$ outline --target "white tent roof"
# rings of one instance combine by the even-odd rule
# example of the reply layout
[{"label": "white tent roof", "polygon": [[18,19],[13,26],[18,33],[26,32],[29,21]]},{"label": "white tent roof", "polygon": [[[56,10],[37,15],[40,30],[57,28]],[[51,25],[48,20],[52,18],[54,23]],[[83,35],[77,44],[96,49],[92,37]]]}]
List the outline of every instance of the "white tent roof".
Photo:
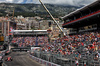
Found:
[{"label": "white tent roof", "polygon": [[13,30],[13,32],[46,32],[48,30]]}]

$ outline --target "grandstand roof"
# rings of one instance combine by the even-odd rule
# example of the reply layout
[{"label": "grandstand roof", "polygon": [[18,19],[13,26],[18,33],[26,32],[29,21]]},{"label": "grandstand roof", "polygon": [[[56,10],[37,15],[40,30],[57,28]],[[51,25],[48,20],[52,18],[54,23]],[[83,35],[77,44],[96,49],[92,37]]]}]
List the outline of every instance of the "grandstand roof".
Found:
[{"label": "grandstand roof", "polygon": [[48,30],[15,30],[12,32],[46,32]]},{"label": "grandstand roof", "polygon": [[18,33],[16,34],[16,33],[12,35],[16,35],[19,36],[17,35],[22,36],[30,36],[35,35],[33,36],[40,35],[47,35],[49,33]]},{"label": "grandstand roof", "polygon": [[81,10],[83,10],[87,9],[87,8],[92,6],[93,5],[98,3],[98,1],[100,1],[100,0],[97,0],[96,1],[92,3],[81,8],[74,11],[63,17],[61,18],[65,19],[70,16],[71,16],[75,13],[77,13]]},{"label": "grandstand roof", "polygon": [[47,30],[13,30],[15,31],[11,31],[15,33],[12,34],[15,36],[41,36],[49,34],[47,32]]},{"label": "grandstand roof", "polygon": [[64,22],[63,27],[66,28],[77,28],[90,25],[99,23],[100,19],[100,0],[98,0],[94,2],[79,9],[78,9],[75,11],[63,17]]}]

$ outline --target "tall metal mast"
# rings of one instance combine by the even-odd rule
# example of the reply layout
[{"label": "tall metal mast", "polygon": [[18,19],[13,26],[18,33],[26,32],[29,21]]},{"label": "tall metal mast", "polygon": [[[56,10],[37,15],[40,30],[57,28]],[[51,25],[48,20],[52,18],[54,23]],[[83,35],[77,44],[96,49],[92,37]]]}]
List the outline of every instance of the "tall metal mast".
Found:
[{"label": "tall metal mast", "polygon": [[53,20],[57,25],[57,26],[60,30],[62,34],[63,32],[63,36],[65,36],[65,34],[61,28],[58,23],[54,18],[47,8],[46,7],[42,2],[43,1],[39,0],[42,5],[44,8],[46,10]]}]

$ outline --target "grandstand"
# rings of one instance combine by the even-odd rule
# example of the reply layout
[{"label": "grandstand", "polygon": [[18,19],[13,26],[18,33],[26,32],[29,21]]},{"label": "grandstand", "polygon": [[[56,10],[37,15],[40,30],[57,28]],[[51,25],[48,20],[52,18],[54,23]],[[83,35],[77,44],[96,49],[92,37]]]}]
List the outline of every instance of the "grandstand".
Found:
[{"label": "grandstand", "polygon": [[17,44],[19,48],[20,47],[26,47],[31,46],[29,47],[34,46],[40,46],[44,45],[45,42],[45,44],[48,43],[48,35],[47,30],[13,30],[12,33],[13,31],[13,36],[14,36],[11,42],[14,44]]},{"label": "grandstand", "polygon": [[64,22],[63,27],[66,28],[72,28],[70,32],[70,34],[82,32],[86,31],[99,30],[100,28],[100,21],[99,23],[100,19],[100,0],[98,0],[86,6],[76,10],[76,11],[73,12],[63,17]]}]

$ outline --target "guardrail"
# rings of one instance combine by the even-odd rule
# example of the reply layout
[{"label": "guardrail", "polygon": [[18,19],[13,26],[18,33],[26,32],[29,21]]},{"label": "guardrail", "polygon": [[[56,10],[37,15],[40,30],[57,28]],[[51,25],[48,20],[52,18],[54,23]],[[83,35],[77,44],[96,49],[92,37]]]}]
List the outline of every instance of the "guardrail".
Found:
[{"label": "guardrail", "polygon": [[1,65],[6,66],[8,66],[4,63]]},{"label": "guardrail", "polygon": [[60,53],[59,55],[50,53],[40,52],[37,51],[33,53],[33,56],[39,58],[40,58],[46,61],[57,64],[63,66],[71,66],[69,65],[73,66],[74,65],[75,66],[75,61],[72,61],[75,59],[64,58]]},{"label": "guardrail", "polygon": [[[81,56],[79,57],[78,55],[78,58],[76,53],[75,55],[76,50],[74,53],[73,51],[73,54],[68,55],[67,53],[67,55],[63,55],[58,53],[54,53],[41,51],[35,51],[30,55],[32,55],[37,58],[41,58],[43,60],[53,63],[63,66],[85,66],[83,65],[90,66],[98,66],[96,65],[100,66],[100,56],[96,61],[96,56],[94,55],[98,54],[96,52],[90,53],[85,53],[88,51],[83,51],[81,52]],[[98,51],[100,51],[99,49]],[[78,50],[79,50],[79,49],[78,48]],[[81,50],[81,49],[80,48],[80,50]],[[36,59],[35,58],[35,60],[36,60]]]},{"label": "guardrail", "polygon": [[60,65],[47,61],[40,58],[38,58],[34,56],[30,55],[31,58],[36,61],[47,66],[60,66]]}]

